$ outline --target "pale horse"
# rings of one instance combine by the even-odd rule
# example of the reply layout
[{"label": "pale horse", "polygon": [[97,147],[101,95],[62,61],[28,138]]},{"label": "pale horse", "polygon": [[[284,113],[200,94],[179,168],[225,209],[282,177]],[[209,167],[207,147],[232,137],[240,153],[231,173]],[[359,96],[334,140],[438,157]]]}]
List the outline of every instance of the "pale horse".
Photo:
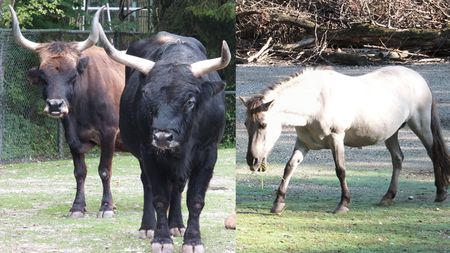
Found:
[{"label": "pale horse", "polygon": [[430,89],[422,76],[411,69],[399,66],[389,66],[361,76],[348,76],[329,69],[308,69],[283,82],[274,84],[248,99],[240,98],[247,109],[246,126],[249,138],[246,161],[252,171],[265,169],[266,159],[281,133],[282,126],[294,126],[297,134],[296,143],[291,157],[285,167],[283,176],[271,212],[280,214],[284,209],[288,185],[294,171],[302,161],[309,150],[331,149],[335,165],[336,174],[340,182],[341,192],[341,199],[333,213],[347,212],[350,200],[350,195],[345,177],[344,154],[344,146],[357,147],[372,145],[383,141],[391,154],[393,169],[391,181],[386,194],[382,198],[379,204],[388,205],[392,204],[397,191],[398,179],[402,167],[403,155],[398,142],[398,131],[406,124],[420,139],[433,163],[436,189],[436,203],[446,200],[450,174],[450,160],[441,131],[440,122]]}]

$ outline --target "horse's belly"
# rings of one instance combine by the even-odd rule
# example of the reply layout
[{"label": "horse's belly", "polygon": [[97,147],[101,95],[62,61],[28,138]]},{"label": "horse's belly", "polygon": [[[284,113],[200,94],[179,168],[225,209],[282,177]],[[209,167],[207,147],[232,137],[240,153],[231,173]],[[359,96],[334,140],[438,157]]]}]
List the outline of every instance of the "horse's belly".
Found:
[{"label": "horse's belly", "polygon": [[352,128],[345,132],[344,145],[352,147],[359,147],[373,145],[378,143],[384,141],[393,135],[399,128],[401,124],[397,124],[387,127],[386,126],[372,127]]}]

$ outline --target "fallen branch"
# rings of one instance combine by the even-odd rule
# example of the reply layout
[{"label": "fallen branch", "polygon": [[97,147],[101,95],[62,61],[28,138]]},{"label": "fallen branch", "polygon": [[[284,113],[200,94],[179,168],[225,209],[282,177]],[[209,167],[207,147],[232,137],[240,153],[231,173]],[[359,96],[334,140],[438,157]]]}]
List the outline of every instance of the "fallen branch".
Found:
[{"label": "fallen branch", "polygon": [[270,37],[263,47],[255,54],[252,56],[248,57],[248,62],[252,62],[258,58],[264,53],[268,53],[266,52],[265,52],[269,47],[272,40],[272,37]]}]

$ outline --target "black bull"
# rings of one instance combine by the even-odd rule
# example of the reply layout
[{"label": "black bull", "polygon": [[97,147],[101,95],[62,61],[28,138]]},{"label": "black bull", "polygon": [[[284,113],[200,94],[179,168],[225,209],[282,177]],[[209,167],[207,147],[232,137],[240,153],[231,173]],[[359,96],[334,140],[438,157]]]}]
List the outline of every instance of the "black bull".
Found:
[{"label": "black bull", "polygon": [[[39,54],[40,66],[27,72],[30,83],[42,86],[43,99],[47,102],[43,112],[52,117],[61,119],[64,129],[66,140],[73,158],[75,179],[77,187],[76,196],[69,214],[74,217],[82,216],[86,210],[84,184],[87,172],[84,156],[93,146],[97,145],[101,146],[101,155],[98,170],[103,186],[103,195],[100,208],[99,217],[112,217],[114,206],[110,186],[110,181],[112,173],[112,159],[115,148],[121,149],[120,137],[118,133],[119,117],[119,101],[124,85],[124,66],[113,61],[106,54],[103,49],[94,46],[98,39],[98,30],[92,29],[88,39],[82,42],[62,42],[36,43],[28,40],[21,34],[17,17],[11,5],[10,9],[13,19],[13,33],[18,44]],[[99,10],[94,20],[98,23]]]},{"label": "black bull", "polygon": [[[204,206],[205,194],[209,184],[217,158],[217,148],[222,136],[225,124],[225,102],[224,85],[216,71],[227,66],[230,59],[230,53],[225,41],[222,48],[222,57],[214,59],[206,60],[206,52],[202,44],[195,39],[161,32],[148,39],[138,41],[132,44],[125,54],[114,49],[100,27],[100,40],[105,44],[105,49],[112,58],[128,66],[126,70],[126,85],[121,98],[120,111],[120,129],[123,141],[127,149],[139,160],[142,172],[141,179],[144,186],[144,211],[141,230],[144,234],[155,232],[152,244],[153,252],[171,252],[173,242],[170,236],[170,229],[183,232],[184,228],[180,208],[181,194],[188,180],[187,203],[189,214],[187,228],[184,234],[183,252],[203,252],[199,226],[199,216]],[[155,224],[154,210],[157,216]]]}]

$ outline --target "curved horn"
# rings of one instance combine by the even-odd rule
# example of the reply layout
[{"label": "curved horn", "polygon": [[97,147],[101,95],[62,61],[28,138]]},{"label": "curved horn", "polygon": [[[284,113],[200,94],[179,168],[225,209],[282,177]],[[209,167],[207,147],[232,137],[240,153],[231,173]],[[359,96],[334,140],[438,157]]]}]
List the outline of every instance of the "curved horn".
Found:
[{"label": "curved horn", "polygon": [[36,51],[37,49],[40,45],[40,43],[36,43],[29,40],[25,38],[22,34],[20,30],[18,19],[16,13],[11,5],[8,5],[9,9],[11,13],[12,19],[12,28],[14,36],[15,39],[17,43],[23,47],[31,50]]},{"label": "curved horn", "polygon": [[153,61],[138,57],[129,55],[122,51],[118,51],[109,41],[104,32],[102,27],[98,22],[97,26],[98,26],[100,40],[103,44],[105,50],[108,55],[114,60],[129,67],[137,70],[142,73],[146,75],[151,71],[155,64]]},{"label": "curved horn", "polygon": [[77,42],[77,44],[76,49],[81,52],[92,46],[96,44],[99,38],[99,29],[98,31],[99,18],[101,13],[106,6],[102,6],[95,14],[92,21],[91,27],[91,31],[88,38],[84,41],[80,42]]},{"label": "curved horn", "polygon": [[191,70],[193,74],[195,77],[199,77],[213,71],[219,70],[225,68],[229,63],[231,59],[231,54],[228,46],[225,40],[224,42],[223,40],[222,47],[221,57],[212,59],[205,60],[197,62],[191,64]]}]

